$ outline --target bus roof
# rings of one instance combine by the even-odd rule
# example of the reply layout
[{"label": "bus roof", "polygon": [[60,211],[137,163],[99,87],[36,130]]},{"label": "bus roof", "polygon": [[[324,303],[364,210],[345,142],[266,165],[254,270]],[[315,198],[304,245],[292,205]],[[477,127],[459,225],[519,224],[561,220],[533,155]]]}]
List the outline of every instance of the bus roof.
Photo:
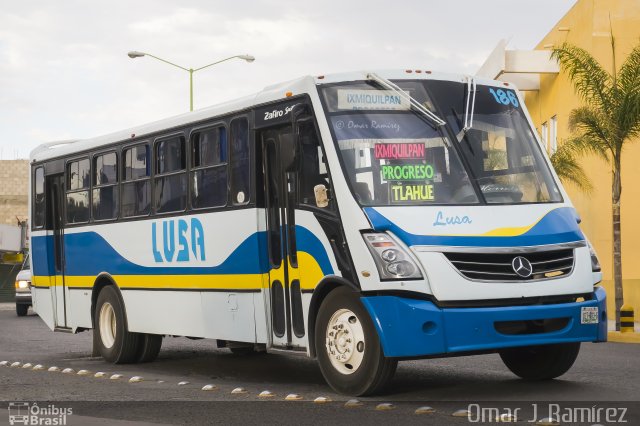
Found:
[{"label": "bus roof", "polygon": [[[134,138],[138,141],[146,136],[164,130],[202,121],[212,117],[224,115],[273,101],[286,99],[286,93],[290,92],[295,95],[312,92],[316,85],[352,81],[365,80],[368,73],[373,71],[353,72],[304,77],[268,86],[258,93],[241,98],[163,119],[142,125],[96,137],[85,139],[75,139],[43,143],[30,152],[30,158],[33,163],[65,156],[118,142],[123,142]],[[414,80],[419,79],[426,79],[456,81],[464,82],[466,76],[459,74],[438,73],[429,71],[417,70],[376,70],[375,73],[387,79],[397,80],[406,79]],[[477,78],[477,83],[491,85],[503,85],[503,82],[481,78]]]}]

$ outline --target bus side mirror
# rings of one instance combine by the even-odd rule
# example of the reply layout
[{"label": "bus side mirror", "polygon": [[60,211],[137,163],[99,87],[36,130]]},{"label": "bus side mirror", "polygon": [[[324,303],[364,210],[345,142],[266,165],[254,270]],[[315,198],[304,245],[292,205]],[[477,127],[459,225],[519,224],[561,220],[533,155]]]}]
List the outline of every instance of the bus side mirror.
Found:
[{"label": "bus side mirror", "polygon": [[298,171],[299,161],[298,162],[299,154],[299,145],[296,138],[293,134],[289,133],[290,134],[281,134],[279,143],[280,155],[280,163],[284,172],[293,172]]}]

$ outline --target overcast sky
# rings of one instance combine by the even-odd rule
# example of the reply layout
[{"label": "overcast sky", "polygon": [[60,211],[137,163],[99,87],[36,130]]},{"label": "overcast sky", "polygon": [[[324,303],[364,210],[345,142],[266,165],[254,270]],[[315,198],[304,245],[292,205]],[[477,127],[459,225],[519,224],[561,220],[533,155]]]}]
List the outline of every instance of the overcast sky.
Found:
[{"label": "overcast sky", "polygon": [[92,137],[189,111],[188,73],[150,58],[129,59],[126,54],[130,50],[144,51],[189,68],[196,68],[229,56],[248,53],[257,57],[254,63],[232,60],[194,74],[195,109],[259,91],[267,85],[306,75],[369,69],[416,68],[474,74],[501,38],[510,39],[510,48],[531,49],[571,7],[576,0],[409,0],[405,1],[349,0],[296,1],[284,0],[209,1],[131,0],[88,1],[72,0],[0,0],[0,159],[28,158],[30,150],[42,142],[64,139]]}]

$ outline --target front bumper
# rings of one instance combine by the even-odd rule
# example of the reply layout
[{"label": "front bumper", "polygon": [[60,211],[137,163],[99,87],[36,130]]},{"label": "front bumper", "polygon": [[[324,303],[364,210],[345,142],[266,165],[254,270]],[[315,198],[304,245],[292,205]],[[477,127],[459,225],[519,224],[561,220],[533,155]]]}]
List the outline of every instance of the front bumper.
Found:
[{"label": "front bumper", "polygon": [[[481,351],[512,347],[573,342],[602,342],[607,340],[606,292],[599,287],[594,291],[592,299],[582,302],[542,305],[515,306],[484,308],[440,308],[429,301],[404,298],[393,296],[380,296],[362,297],[361,300],[368,311],[378,332],[385,356],[405,358],[473,351]],[[496,323],[514,321],[551,320],[554,319],[567,319],[566,325],[555,331],[532,334],[505,334],[496,330]],[[581,324],[582,307],[598,307],[598,324]]]},{"label": "front bumper", "polygon": [[25,304],[32,305],[32,296],[31,292],[16,292],[15,296],[16,304],[23,305]]}]

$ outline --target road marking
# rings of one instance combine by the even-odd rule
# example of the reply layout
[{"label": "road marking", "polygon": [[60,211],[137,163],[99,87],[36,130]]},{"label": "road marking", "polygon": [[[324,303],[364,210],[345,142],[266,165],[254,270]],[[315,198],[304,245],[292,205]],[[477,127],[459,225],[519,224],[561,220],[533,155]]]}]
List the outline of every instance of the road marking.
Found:
[{"label": "road marking", "polygon": [[320,397],[315,398],[313,402],[316,404],[324,404],[328,403],[332,401],[330,398],[322,396],[318,396]]},{"label": "road marking", "polygon": [[22,367],[22,368],[27,369],[32,368],[33,364],[29,363],[25,363]]},{"label": "road marking", "polygon": [[393,410],[396,408],[393,404],[389,403],[379,403],[375,408],[375,410],[382,411],[386,411]]},{"label": "road marking", "polygon": [[231,392],[231,394],[247,394],[247,390],[246,389],[241,387],[236,387],[238,388],[234,388]]},{"label": "road marking", "polygon": [[44,369],[45,367],[43,365],[39,364],[38,364],[34,366],[32,370],[35,371],[45,370]]},{"label": "road marking", "polygon": [[178,383],[178,386],[184,386],[189,384],[189,382],[187,381],[182,381]]},{"label": "road marking", "polygon": [[302,396],[298,394],[292,393],[293,394],[288,394],[285,398],[286,401],[295,401],[302,400],[303,398]]},{"label": "road marking", "polygon": [[95,373],[94,377],[97,378],[105,378],[107,375],[107,373],[103,372],[99,372]]},{"label": "road marking", "polygon": [[470,414],[469,410],[464,409],[460,409],[452,413],[452,416],[457,417],[470,417],[471,413]]},{"label": "road marking", "polygon": [[115,374],[111,375],[109,379],[112,380],[118,380],[122,378],[123,376],[120,374]]},{"label": "road marking", "polygon": [[90,371],[82,369],[77,372],[77,375],[82,376],[86,376],[91,374]]},{"label": "road marking", "polygon": [[352,400],[348,400],[344,405],[345,408],[353,408],[362,407],[363,405],[364,404],[360,401],[356,399],[350,399]]},{"label": "road marking", "polygon": [[72,374],[76,372],[71,368],[66,368],[62,370],[62,373],[65,374]]},{"label": "road marking", "polygon": [[217,389],[216,385],[212,384],[206,384],[202,389],[202,391],[212,391],[217,390]]},{"label": "road marking", "polygon": [[275,394],[268,390],[265,390],[261,392],[260,393],[258,396],[260,398],[270,398],[275,396]]},{"label": "road marking", "polygon": [[16,368],[21,366],[21,363],[19,362],[14,362],[10,365],[12,369],[13,368]]},{"label": "road marking", "polygon": [[138,383],[143,381],[144,380],[143,377],[139,376],[134,376],[129,379],[129,383]]},{"label": "road marking", "polygon": [[419,407],[419,408],[415,410],[415,414],[419,415],[426,414],[431,414],[435,412],[435,410],[433,407],[427,406],[422,406],[424,407]]},{"label": "road marking", "polygon": [[56,366],[54,366],[50,367],[47,371],[52,372],[59,372],[60,370],[61,369]]}]

